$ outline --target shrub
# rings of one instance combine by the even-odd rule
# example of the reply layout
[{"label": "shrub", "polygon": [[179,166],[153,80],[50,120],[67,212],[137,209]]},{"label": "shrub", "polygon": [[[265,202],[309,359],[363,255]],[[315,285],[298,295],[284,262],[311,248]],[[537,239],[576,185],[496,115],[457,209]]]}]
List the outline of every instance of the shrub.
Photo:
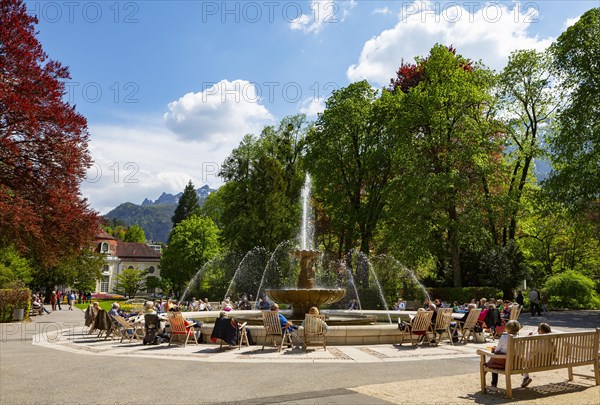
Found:
[{"label": "shrub", "polygon": [[560,274],[550,277],[545,284],[545,289],[549,297],[550,302],[553,307],[573,309],[596,309],[600,308],[600,300],[595,290],[595,284],[591,279],[577,272],[571,270]]},{"label": "shrub", "polygon": [[460,304],[467,303],[474,299],[478,301],[482,298],[486,298],[486,299],[502,297],[502,290],[492,287],[463,287],[459,288],[449,287],[440,287],[436,288],[428,288],[427,290],[432,300],[438,298],[443,301],[450,303],[456,301]]},{"label": "shrub", "polygon": [[26,288],[15,287],[10,289],[0,289],[0,323],[12,322],[12,313],[13,309],[24,309],[26,318],[28,316],[31,304],[31,291]]}]

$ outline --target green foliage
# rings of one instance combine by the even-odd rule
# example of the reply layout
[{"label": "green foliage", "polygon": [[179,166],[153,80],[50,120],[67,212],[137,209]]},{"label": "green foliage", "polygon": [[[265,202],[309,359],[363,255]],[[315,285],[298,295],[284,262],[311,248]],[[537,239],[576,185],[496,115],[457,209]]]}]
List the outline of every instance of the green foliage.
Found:
[{"label": "green foliage", "polygon": [[33,270],[31,261],[21,256],[17,249],[12,245],[6,247],[0,248],[0,288],[7,288],[8,285],[17,281],[20,281],[25,284],[29,284],[32,279],[32,274]]},{"label": "green foliage", "polygon": [[389,216],[386,225],[387,236],[385,243],[397,252],[409,252],[401,258],[414,265],[431,257],[435,259],[440,275],[449,280],[457,287],[463,284],[461,264],[463,251],[479,251],[490,242],[490,232],[486,222],[497,207],[490,207],[490,196],[481,190],[495,190],[498,186],[494,182],[503,178],[494,174],[503,172],[501,157],[502,139],[498,136],[499,124],[494,118],[492,89],[496,81],[492,72],[480,65],[472,66],[471,62],[441,45],[434,45],[427,58],[417,59],[417,65],[423,72],[422,80],[406,92],[397,92],[388,98],[395,113],[389,125],[397,136],[394,159],[397,166],[393,183],[394,194],[390,197]]},{"label": "green foliage", "polygon": [[[327,101],[325,110],[320,116],[307,138],[307,149],[305,164],[313,179],[315,198],[319,204],[317,223],[317,233],[331,232],[337,240],[335,246],[328,246],[329,250],[336,249],[339,257],[354,248],[358,248],[365,254],[369,253],[372,241],[387,201],[387,196],[392,175],[392,154],[395,135],[386,130],[385,124],[389,118],[390,110],[387,105],[377,100],[377,91],[365,80],[335,91]],[[323,245],[329,245],[323,236]],[[362,280],[364,284],[368,284],[368,280]]]},{"label": "green foliage", "polygon": [[146,288],[149,290],[154,290],[158,288],[161,288],[161,279],[158,277],[150,275],[146,277]]},{"label": "green foliage", "polygon": [[12,319],[12,313],[13,309],[25,309],[25,317],[27,317],[29,313],[31,302],[31,292],[28,288],[18,287],[16,284],[14,288],[6,289],[0,289],[0,323],[10,322]]},{"label": "green foliage", "polygon": [[595,290],[595,286],[593,281],[587,277],[575,271],[566,271],[566,272],[556,275],[548,279],[545,285],[545,289],[548,294],[551,303],[553,307],[573,309],[600,309],[600,299]]},{"label": "green foliage", "polygon": [[116,275],[116,291],[123,294],[131,299],[134,298],[137,292],[145,288],[146,284],[145,275],[146,277],[147,272],[139,269],[131,269],[127,268],[129,269],[124,269],[121,273]]},{"label": "green foliage", "polygon": [[293,238],[297,231],[300,220],[299,200],[303,177],[298,166],[298,160],[306,127],[306,121],[303,115],[285,117],[277,127],[269,126],[264,128],[259,138],[247,134],[239,145],[226,159],[222,166],[220,176],[227,182],[217,192],[210,196],[207,207],[202,212],[215,220],[221,230],[222,243],[232,251],[239,252],[246,252],[257,246],[261,246],[272,252],[280,242]]},{"label": "green foliage", "polygon": [[125,242],[130,242],[145,243],[146,239],[145,234],[143,230],[139,225],[135,224],[131,226],[130,226],[125,233],[123,240]]},{"label": "green foliage", "polygon": [[198,215],[193,215],[178,224],[172,231],[169,239],[170,243],[164,251],[161,260],[161,276],[169,280],[173,285],[178,295],[182,293],[185,286],[198,271],[210,260],[219,254],[220,250],[219,237],[219,231],[210,218],[202,217]]},{"label": "green foliage", "polygon": [[527,278],[529,271],[524,262],[524,256],[519,246],[514,240],[510,240],[505,246],[497,246],[488,251],[481,259],[481,276],[480,285],[486,284],[503,290],[506,295],[510,295],[511,291]]},{"label": "green foliage", "polygon": [[190,179],[188,183],[184,189],[183,193],[178,202],[178,204],[171,219],[174,227],[175,226],[184,220],[195,214],[197,214],[200,206],[198,196],[191,180]]},{"label": "green foliage", "polygon": [[460,288],[444,287],[440,287],[436,288],[431,288],[427,290],[432,299],[438,299],[450,303],[456,301],[460,304],[472,302],[470,301],[475,298],[478,302],[481,298],[491,299],[489,298],[502,298],[503,294],[499,288],[493,287],[464,287]]},{"label": "green foliage", "polygon": [[106,262],[106,258],[104,254],[98,253],[90,249],[85,249],[74,255],[62,258],[56,266],[44,269],[36,269],[32,285],[43,287],[49,291],[53,290],[57,285],[68,285],[79,291],[94,291],[97,280],[101,279],[102,267]]},{"label": "green foliage", "polygon": [[598,164],[600,160],[600,95],[600,63],[600,8],[593,8],[584,13],[577,22],[560,35],[551,48],[554,58],[554,64],[562,83],[569,91],[569,97],[566,106],[559,111],[559,129],[550,139],[554,170],[546,184],[556,199],[567,204],[573,209],[584,207],[590,202],[600,198],[600,172]]},{"label": "green foliage", "polygon": [[[546,156],[541,144],[543,140],[548,138],[551,131],[555,111],[561,99],[563,89],[552,80],[551,67],[551,59],[547,53],[530,50],[517,50],[510,55],[508,64],[499,76],[499,107],[503,110],[504,128],[507,134],[505,159],[510,169],[510,176],[505,185],[506,195],[502,208],[504,215],[500,218],[504,223],[499,224],[502,229],[502,244],[506,244],[508,240],[515,240],[520,212],[523,208],[522,196],[530,190],[530,183],[535,181],[534,160]],[[494,239],[499,244],[499,234]]]},{"label": "green foliage", "polygon": [[522,227],[520,243],[528,263],[532,270],[529,280],[540,286],[551,276],[570,270],[574,270],[589,277],[597,283],[600,282],[600,236],[591,216],[577,214],[566,210],[563,206],[538,200],[528,211],[522,222]]}]

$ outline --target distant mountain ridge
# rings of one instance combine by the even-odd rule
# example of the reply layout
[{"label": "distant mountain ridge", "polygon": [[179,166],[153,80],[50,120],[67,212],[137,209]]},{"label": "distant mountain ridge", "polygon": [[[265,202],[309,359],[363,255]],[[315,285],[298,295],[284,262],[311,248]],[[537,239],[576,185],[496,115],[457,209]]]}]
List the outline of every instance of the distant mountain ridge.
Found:
[{"label": "distant mountain ridge", "polygon": [[[179,199],[183,193],[181,192],[175,195],[163,192],[157,200],[153,201],[146,197],[140,206],[130,202],[122,203],[104,216],[110,219],[115,218],[121,220],[128,226],[137,224],[144,230],[147,240],[151,240],[157,242],[166,242],[172,227],[171,218],[177,206]],[[204,185],[196,190],[199,200],[201,206],[208,196],[216,190]]]}]

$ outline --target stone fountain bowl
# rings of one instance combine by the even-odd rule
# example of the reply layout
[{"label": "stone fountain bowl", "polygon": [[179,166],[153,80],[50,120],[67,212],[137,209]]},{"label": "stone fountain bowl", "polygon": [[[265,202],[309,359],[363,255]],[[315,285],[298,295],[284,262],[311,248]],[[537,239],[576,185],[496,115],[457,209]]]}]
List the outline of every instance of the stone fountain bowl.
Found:
[{"label": "stone fountain bowl", "polygon": [[333,289],[315,288],[313,289],[289,289],[267,290],[266,293],[274,302],[281,303],[291,304],[294,316],[298,316],[307,313],[312,306],[319,307],[323,305],[331,304],[340,301],[346,294],[346,289]]}]

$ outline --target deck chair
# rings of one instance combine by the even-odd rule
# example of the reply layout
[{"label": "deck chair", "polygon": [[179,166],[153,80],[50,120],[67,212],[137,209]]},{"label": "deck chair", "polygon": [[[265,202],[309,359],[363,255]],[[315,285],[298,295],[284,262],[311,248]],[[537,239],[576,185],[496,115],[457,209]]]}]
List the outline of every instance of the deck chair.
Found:
[{"label": "deck chair", "polygon": [[306,351],[309,344],[313,343],[317,343],[322,344],[324,350],[326,351],[327,338],[326,334],[327,330],[327,325],[325,322],[325,315],[321,314],[318,315],[306,314],[303,324],[303,330],[304,350]]},{"label": "deck chair", "polygon": [[[293,346],[291,335],[287,328],[282,328],[279,318],[279,313],[272,311],[262,311],[263,322],[265,330],[265,337],[262,349],[263,351],[267,340],[270,338],[272,342],[273,346],[278,347],[278,350],[281,351],[283,347],[284,343],[286,343]],[[276,343],[276,339],[281,339],[281,342],[279,346]]]},{"label": "deck chair", "polygon": [[249,347],[249,341],[246,327],[247,323],[245,322],[241,324],[235,319],[225,317],[215,318],[215,324],[211,336],[211,340],[216,343],[217,340],[220,340],[220,350],[225,342],[231,346],[237,346],[239,350],[244,343]]},{"label": "deck chair", "polygon": [[[418,311],[416,315],[412,320],[410,324],[406,324],[402,330],[400,345],[402,345],[405,335],[408,334],[410,335],[412,345],[417,345],[421,337],[431,343],[431,340],[429,336],[431,324],[431,320],[433,315],[433,311]],[[413,338],[415,335],[419,337],[415,341]]]},{"label": "deck chair", "polygon": [[437,342],[441,341],[442,335],[447,334],[448,338],[453,346],[452,332],[451,334],[450,325],[451,325],[453,309],[451,308],[440,308],[437,312],[436,323],[431,325],[431,331]]},{"label": "deck chair", "polygon": [[169,342],[169,347],[175,338],[181,337],[185,337],[184,342],[184,348],[187,343],[190,335],[198,346],[198,343],[194,327],[192,326],[187,326],[185,320],[180,312],[168,312],[167,315],[171,330],[171,334]]},{"label": "deck chair", "polygon": [[143,340],[144,336],[144,330],[140,324],[135,324],[118,315],[111,315],[116,323],[116,333],[121,336],[121,344],[125,338],[129,338],[129,344],[134,339]]},{"label": "deck chair", "polygon": [[509,320],[518,320],[521,310],[521,309],[518,305],[514,305],[511,307],[511,311],[509,316]]},{"label": "deck chair", "polygon": [[458,326],[460,330],[461,334],[461,338],[459,342],[463,342],[467,343],[469,337],[473,335],[475,326],[478,324],[478,319],[481,313],[482,309],[471,309],[468,313],[467,319],[463,322],[458,322]]},{"label": "deck chair", "polygon": [[94,333],[98,330],[98,339],[104,332],[106,340],[110,336],[114,330],[114,324],[111,318],[105,310],[100,309],[95,317],[89,333]]}]

